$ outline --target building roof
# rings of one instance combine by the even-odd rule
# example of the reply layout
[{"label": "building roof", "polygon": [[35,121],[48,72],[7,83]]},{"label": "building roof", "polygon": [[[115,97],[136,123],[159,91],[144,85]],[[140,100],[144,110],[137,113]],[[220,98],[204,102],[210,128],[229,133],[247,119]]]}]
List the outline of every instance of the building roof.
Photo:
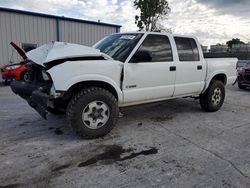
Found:
[{"label": "building roof", "polygon": [[120,25],[112,24],[100,22],[93,21],[80,19],[73,18],[61,16],[52,15],[41,13],[32,12],[28,11],[13,9],[2,7],[0,7],[0,11],[13,13],[17,13],[22,14],[35,16],[49,18],[57,19],[62,20],[72,21],[81,23],[85,23],[99,25],[114,27],[118,28],[123,27]]}]

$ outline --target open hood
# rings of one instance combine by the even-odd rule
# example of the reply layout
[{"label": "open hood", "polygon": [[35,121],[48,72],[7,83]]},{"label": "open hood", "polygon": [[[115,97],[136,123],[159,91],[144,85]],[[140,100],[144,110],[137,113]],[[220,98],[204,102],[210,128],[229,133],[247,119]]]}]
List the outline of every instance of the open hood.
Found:
[{"label": "open hood", "polygon": [[14,47],[14,48],[23,59],[24,60],[28,59],[27,58],[25,51],[21,48],[16,44],[17,43],[12,42],[9,44]]},{"label": "open hood", "polygon": [[28,58],[29,59],[35,63],[40,65],[45,66],[47,63],[57,61],[55,60],[60,60],[72,58],[93,57],[103,57],[106,59],[112,59],[112,58],[105,54],[100,52],[100,50],[90,47],[77,44],[61,42],[52,42],[47,44],[46,44],[39,47],[35,49],[30,51],[26,54]]}]

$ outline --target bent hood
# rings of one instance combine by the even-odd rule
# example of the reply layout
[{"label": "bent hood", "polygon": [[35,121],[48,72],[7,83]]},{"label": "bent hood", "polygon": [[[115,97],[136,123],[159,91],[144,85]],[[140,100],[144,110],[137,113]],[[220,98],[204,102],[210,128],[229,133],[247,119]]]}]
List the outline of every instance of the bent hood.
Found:
[{"label": "bent hood", "polygon": [[82,45],[70,43],[62,42],[53,42],[46,44],[39,47],[35,49],[30,51],[26,54],[29,59],[35,63],[40,65],[45,66],[45,63],[48,63],[53,61],[58,60],[69,58],[86,57],[98,57],[102,56],[106,59],[112,59],[112,58],[105,54],[100,52],[100,50],[90,47]]}]

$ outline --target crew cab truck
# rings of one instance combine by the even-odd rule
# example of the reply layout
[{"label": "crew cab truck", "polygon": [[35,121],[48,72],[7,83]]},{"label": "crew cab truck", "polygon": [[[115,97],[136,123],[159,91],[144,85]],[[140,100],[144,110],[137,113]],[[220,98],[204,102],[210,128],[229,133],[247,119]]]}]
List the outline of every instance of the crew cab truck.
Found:
[{"label": "crew cab truck", "polygon": [[53,42],[42,46],[27,53],[27,60],[26,64],[30,80],[23,82],[16,81],[12,83],[11,87],[14,92],[27,100],[31,107],[37,110],[42,117],[46,118],[47,112],[55,113],[66,112],[66,117],[69,124],[75,131],[80,136],[84,138],[93,138],[102,136],[110,132],[116,123],[119,115],[119,108],[122,107],[183,97],[192,97],[199,98],[201,107],[206,111],[210,112],[214,112],[220,109],[223,103],[225,95],[225,85],[233,83],[236,78],[236,68],[237,58],[204,59],[200,44],[195,37],[149,32],[136,32],[134,33],[124,33],[114,34],[106,37],[92,47],[60,42]]}]

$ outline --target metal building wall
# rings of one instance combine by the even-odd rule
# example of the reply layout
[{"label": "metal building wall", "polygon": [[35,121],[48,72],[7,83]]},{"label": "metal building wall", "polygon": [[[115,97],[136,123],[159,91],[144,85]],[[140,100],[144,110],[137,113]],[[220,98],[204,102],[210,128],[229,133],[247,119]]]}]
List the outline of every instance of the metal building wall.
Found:
[{"label": "metal building wall", "polygon": [[56,40],[56,20],[54,19],[34,16],[21,14],[17,13],[1,12],[0,10],[0,65],[4,65],[9,63],[9,60],[17,64],[21,59],[14,49],[8,44],[13,41],[19,45],[22,43],[31,43],[35,44],[40,45]]},{"label": "metal building wall", "polygon": [[28,43],[40,45],[53,41],[61,41],[81,44],[91,46],[105,36],[114,33],[119,32],[121,26],[117,25],[77,19],[57,16],[38,13],[30,12],[19,10],[11,9],[0,7],[0,66],[7,64],[11,61],[14,63],[19,63],[21,59],[14,49],[8,44],[12,41],[21,46],[21,43]]},{"label": "metal building wall", "polygon": [[92,24],[84,23],[84,24],[76,22],[63,20],[59,20],[59,29],[60,41],[82,44],[84,45],[91,46],[105,36],[117,32],[117,28],[103,25]]}]

